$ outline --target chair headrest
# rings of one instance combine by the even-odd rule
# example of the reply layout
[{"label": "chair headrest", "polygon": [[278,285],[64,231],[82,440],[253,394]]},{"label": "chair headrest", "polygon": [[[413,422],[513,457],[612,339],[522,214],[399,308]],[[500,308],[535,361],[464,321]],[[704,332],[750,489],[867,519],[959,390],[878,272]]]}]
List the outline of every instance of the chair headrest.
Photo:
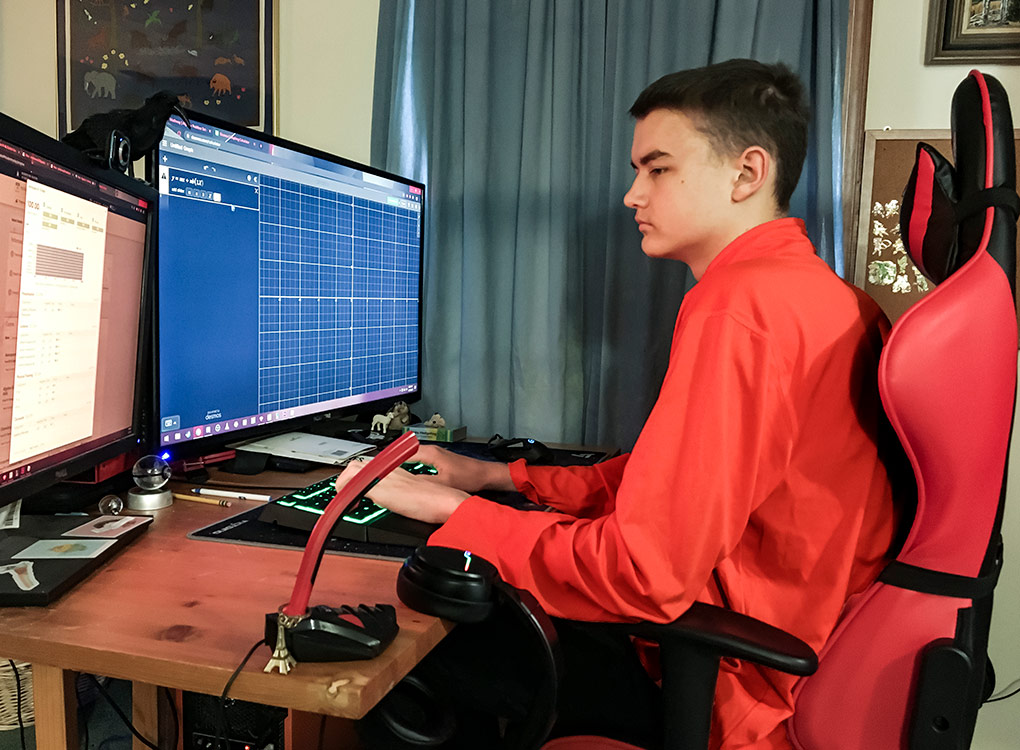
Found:
[{"label": "chair headrest", "polygon": [[933,147],[925,143],[918,143],[914,166],[903,195],[900,221],[901,237],[909,255],[921,272],[938,285],[978,252],[985,250],[999,263],[1009,280],[1015,296],[1016,224],[1020,209],[1020,198],[1016,194],[1015,139],[1008,100],[1003,87],[994,77],[972,70],[967,78],[959,84],[953,97],[951,118],[955,167]]}]

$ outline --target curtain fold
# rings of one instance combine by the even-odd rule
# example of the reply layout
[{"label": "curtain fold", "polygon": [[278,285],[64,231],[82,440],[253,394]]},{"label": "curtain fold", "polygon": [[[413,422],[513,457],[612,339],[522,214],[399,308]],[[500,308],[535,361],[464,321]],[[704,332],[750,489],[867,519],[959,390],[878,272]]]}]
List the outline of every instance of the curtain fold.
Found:
[{"label": "curtain fold", "polygon": [[812,97],[814,114],[808,160],[790,211],[804,218],[824,260],[836,263],[833,184],[837,183],[838,114],[848,0],[463,0],[381,0],[372,131],[372,163],[427,183],[423,374],[423,416],[437,411],[475,435],[527,435],[550,441],[631,446],[655,398],[665,368],[676,310],[693,281],[683,264],[645,258],[631,213],[621,202],[631,180],[630,147],[633,124],[626,111],[646,84],[669,72],[740,56],[784,62],[800,74]]}]

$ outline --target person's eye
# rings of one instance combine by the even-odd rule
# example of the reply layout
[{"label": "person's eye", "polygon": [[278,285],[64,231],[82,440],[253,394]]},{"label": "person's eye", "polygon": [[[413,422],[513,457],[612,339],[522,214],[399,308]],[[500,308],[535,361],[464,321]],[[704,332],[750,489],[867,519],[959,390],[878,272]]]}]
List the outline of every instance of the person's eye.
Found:
[{"label": "person's eye", "polygon": [[649,170],[653,176],[662,174],[666,172],[668,168],[662,167],[654,167]]}]

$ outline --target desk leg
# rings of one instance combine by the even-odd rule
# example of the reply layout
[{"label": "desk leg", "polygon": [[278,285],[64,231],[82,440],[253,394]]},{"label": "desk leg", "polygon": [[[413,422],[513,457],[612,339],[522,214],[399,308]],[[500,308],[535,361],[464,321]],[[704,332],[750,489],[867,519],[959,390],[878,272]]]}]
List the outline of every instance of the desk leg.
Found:
[{"label": "desk leg", "polygon": [[[132,722],[139,733],[154,744],[158,744],[157,739],[159,735],[158,686],[156,686],[134,681],[132,685]],[[132,736],[132,750],[146,750],[146,746],[136,737]]]},{"label": "desk leg", "polygon": [[78,750],[80,744],[77,721],[77,698],[75,684],[76,673],[59,668],[33,663],[33,687],[36,733],[36,746],[38,750]]}]

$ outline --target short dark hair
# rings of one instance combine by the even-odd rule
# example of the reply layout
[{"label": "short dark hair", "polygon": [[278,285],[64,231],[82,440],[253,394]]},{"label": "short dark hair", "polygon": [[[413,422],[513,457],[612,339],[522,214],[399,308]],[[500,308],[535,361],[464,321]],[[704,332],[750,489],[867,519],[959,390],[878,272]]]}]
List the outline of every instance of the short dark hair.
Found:
[{"label": "short dark hair", "polygon": [[734,59],[719,63],[669,74],[652,83],[638,96],[629,112],[639,120],[654,110],[663,109],[677,111],[691,116],[698,130],[704,134],[718,154],[738,154],[756,144],[768,151],[776,164],[775,196],[779,209],[784,212],[789,209],[790,198],[797,184],[806,154],[809,116],[802,84],[796,75],[783,63],[769,64],[747,59]]}]

